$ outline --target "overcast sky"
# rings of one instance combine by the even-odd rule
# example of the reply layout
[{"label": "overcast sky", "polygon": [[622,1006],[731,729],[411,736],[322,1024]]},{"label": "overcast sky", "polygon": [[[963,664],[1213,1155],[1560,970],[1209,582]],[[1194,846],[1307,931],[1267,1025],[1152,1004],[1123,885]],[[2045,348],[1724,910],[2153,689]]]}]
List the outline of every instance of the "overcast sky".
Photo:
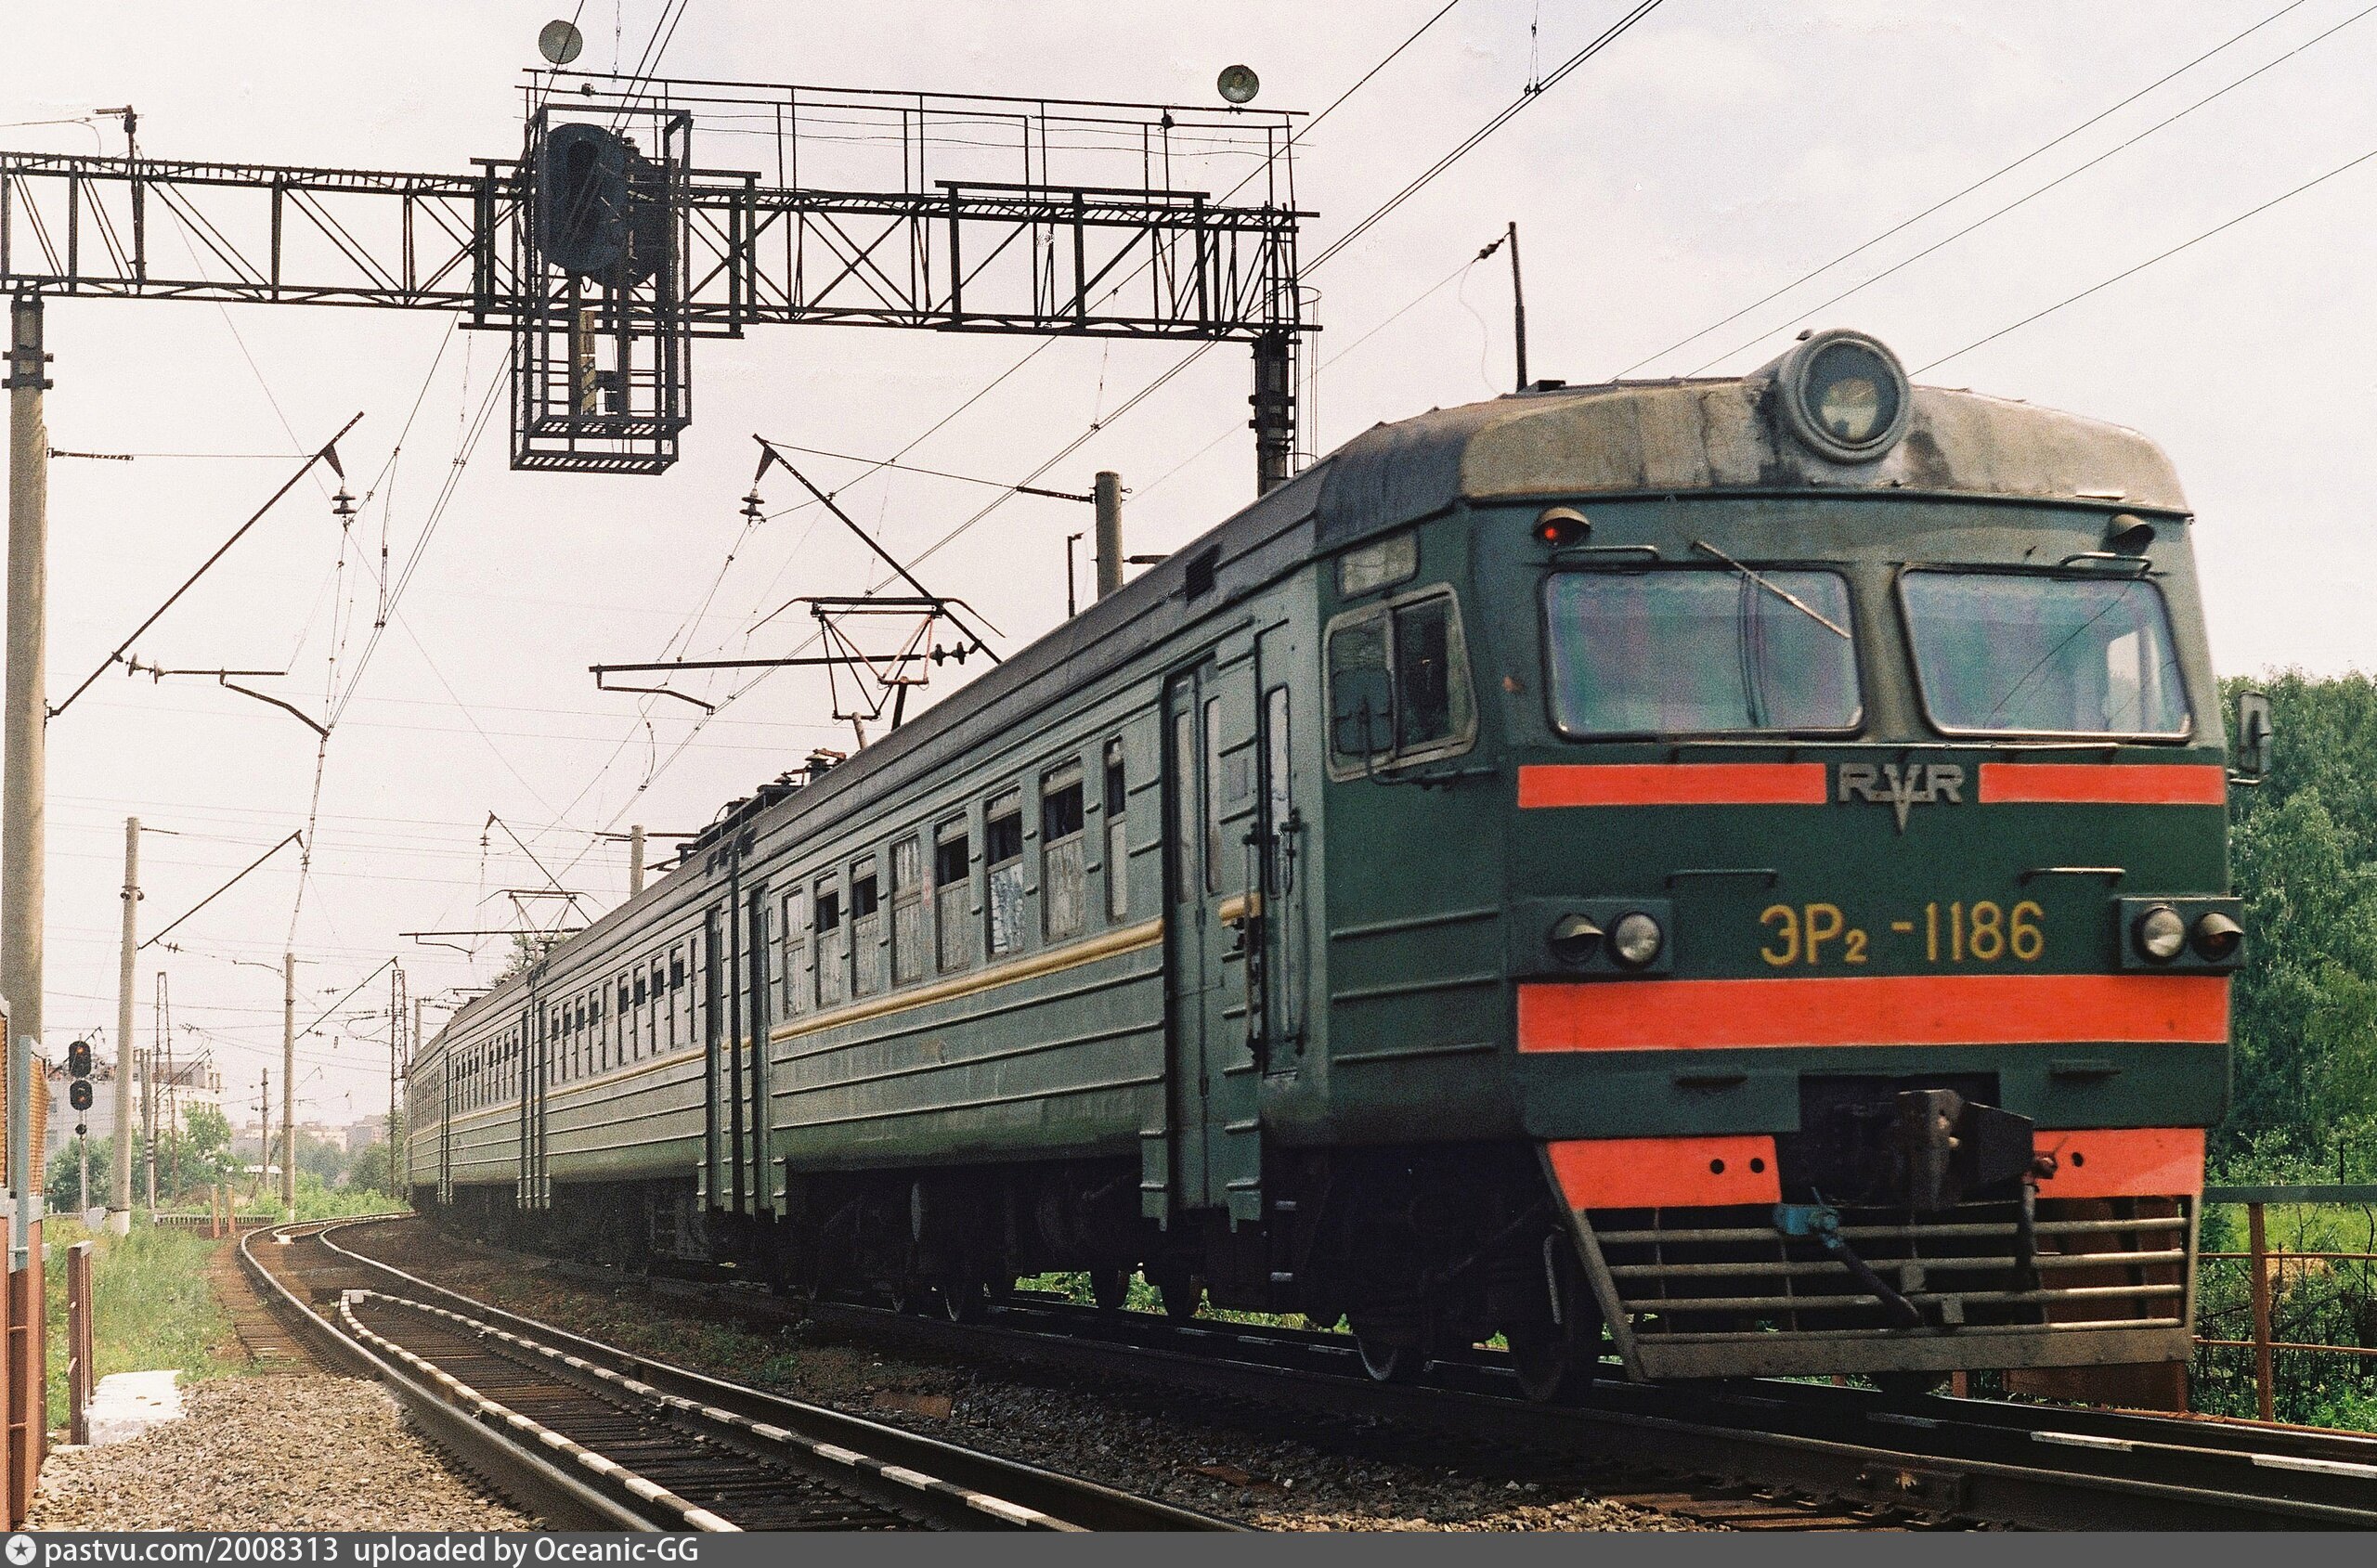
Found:
[{"label": "overcast sky", "polygon": [[[113,1024],[123,817],[173,831],[144,843],[150,931],[316,812],[309,883],[280,859],[142,957],[140,1034],[149,1034],[156,958],[169,966],[175,1055],[210,1050],[249,1117],[260,1069],[279,1069],[279,952],[299,953],[303,1023],[394,954],[422,994],[490,978],[505,953],[413,947],[399,931],[507,925],[502,890],[544,881],[488,816],[492,810],[599,908],[624,893],[625,854],[603,831],[691,828],[819,745],[848,746],[817,678],[772,679],[687,738],[695,708],[594,693],[589,663],[785,650],[755,619],[793,594],[862,590],[867,559],[772,475],[767,525],[745,530],[754,433],[874,458],[903,448],[1033,346],[1027,340],[809,327],[698,345],[687,458],[660,479],[509,473],[500,415],[474,447],[466,425],[502,367],[502,342],[432,314],[65,300],[50,307],[52,444],[68,450],[227,455],[52,464],[51,693],[61,697],[331,430],[364,413],[343,450],[370,499],[343,553],[326,487],[304,485],[138,646],[166,665],[289,668],[271,687],[319,717],[327,691],[351,692],[316,788],[316,738],[292,718],[204,684],[110,676],[51,727],[47,1030],[53,1043]],[[2351,1],[1878,6],[1670,0],[1309,279],[1325,329],[1317,443],[1325,451],[1370,423],[1503,391],[1511,365],[1507,272],[1462,264],[1514,217],[1523,227],[1534,373],[1571,380],[1755,368],[1807,324],[1874,330],[1929,382],[2010,395],[2137,425],[2172,451],[2196,509],[2218,668],[2365,668],[2377,543],[2361,513],[2370,481],[2372,161],[1968,353],[1956,352],[2377,149],[2377,19]],[[521,80],[539,25],[574,4],[6,4],[0,6],[0,147],[121,153],[114,122],[32,124],[132,103],[147,155],[459,173],[518,149]],[[1262,75],[1261,108],[1319,110],[1429,18],[1442,0],[750,4],[688,0],[662,74],[1211,104],[1216,71],[1241,59]],[[1631,6],[1611,0],[1465,0],[1309,136],[1295,162],[1309,257]],[[1249,498],[1248,364],[1239,349],[1214,351],[1051,472],[1046,485],[1084,490],[1098,467],[1124,475],[1130,550],[1172,550]],[[909,454],[910,462],[1014,482],[1183,356],[1178,346],[1060,342]],[[1063,615],[1065,540],[1085,509],[1028,497],[998,510],[931,560],[927,579],[970,599],[1019,646]],[[383,978],[301,1044],[301,1114],[346,1121],[385,1104]],[[991,491],[903,473],[852,484],[844,502],[903,556],[970,516]],[[587,66],[631,65],[650,39],[662,0],[586,0]],[[1770,303],[1685,341],[2150,87],[2137,101]],[[419,564],[370,657],[381,539]],[[736,143],[709,138],[703,162],[734,164]]]}]

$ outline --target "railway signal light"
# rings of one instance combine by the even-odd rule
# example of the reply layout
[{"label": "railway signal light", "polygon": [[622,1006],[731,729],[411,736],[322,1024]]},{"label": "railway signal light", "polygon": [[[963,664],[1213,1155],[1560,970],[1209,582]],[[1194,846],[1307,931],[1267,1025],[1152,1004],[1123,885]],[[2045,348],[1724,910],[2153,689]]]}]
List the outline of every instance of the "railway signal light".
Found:
[{"label": "railway signal light", "polygon": [[90,1110],[94,1102],[93,1087],[89,1081],[78,1079],[71,1082],[69,1090],[69,1103],[71,1108],[79,1112]]},{"label": "railway signal light", "polygon": [[86,1041],[78,1039],[69,1045],[67,1055],[68,1070],[71,1076],[79,1079],[89,1079],[93,1069],[93,1054],[91,1044]]},{"label": "railway signal light", "polygon": [[624,137],[601,125],[575,123],[555,126],[545,135],[537,154],[534,196],[538,249],[546,261],[565,273],[624,286],[649,279],[658,267],[668,240],[668,214],[658,188],[664,183],[656,168]]}]

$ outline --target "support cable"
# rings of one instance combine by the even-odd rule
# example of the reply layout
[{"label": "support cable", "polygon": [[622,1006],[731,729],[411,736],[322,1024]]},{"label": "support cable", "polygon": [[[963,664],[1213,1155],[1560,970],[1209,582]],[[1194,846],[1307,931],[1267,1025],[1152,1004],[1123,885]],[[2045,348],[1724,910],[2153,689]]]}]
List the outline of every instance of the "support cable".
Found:
[{"label": "support cable", "polygon": [[323,447],[304,460],[296,472],[139,625],[59,705],[47,710],[47,717],[55,720],[110,667],[120,661],[138,637],[151,628],[201,577],[228,552],[318,462],[327,461],[335,473],[344,473],[334,447],[364,416],[359,411]]},{"label": "support cable", "polygon": [[2040,157],[2297,9],[2307,0],[2293,0],[2287,5],[2041,145],[1854,246],[1727,316],[1618,370],[1614,378],[1620,380],[1773,302]]}]

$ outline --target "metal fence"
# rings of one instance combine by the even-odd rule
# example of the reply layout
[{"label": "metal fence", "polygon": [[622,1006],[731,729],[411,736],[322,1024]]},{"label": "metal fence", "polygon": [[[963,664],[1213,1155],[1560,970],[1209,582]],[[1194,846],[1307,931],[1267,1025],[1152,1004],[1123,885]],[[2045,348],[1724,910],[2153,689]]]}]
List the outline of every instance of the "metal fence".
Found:
[{"label": "metal fence", "polygon": [[[2190,1368],[2191,1403],[2199,1411],[2324,1424],[2345,1424],[2358,1413],[2377,1410],[2377,1184],[2206,1187],[2198,1293],[2197,1348]],[[2274,1210],[2282,1238],[2314,1245],[2272,1246]]]}]

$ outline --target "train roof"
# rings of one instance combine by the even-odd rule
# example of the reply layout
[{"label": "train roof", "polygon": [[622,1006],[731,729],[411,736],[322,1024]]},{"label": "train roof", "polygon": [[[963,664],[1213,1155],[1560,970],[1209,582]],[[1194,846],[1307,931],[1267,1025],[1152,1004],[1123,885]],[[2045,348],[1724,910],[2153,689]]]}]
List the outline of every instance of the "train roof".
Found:
[{"label": "train roof", "polygon": [[1336,451],[1325,463],[1318,542],[1325,549],[1463,501],[1670,496],[1685,492],[1884,494],[2061,502],[2187,515],[2189,510],[2171,462],[2154,442],[2126,427],[1965,390],[1912,387],[1906,433],[1871,461],[1837,462],[1792,437],[1775,413],[1776,378],[1771,367],[1748,377],[1616,382],[1574,388],[1548,386],[1374,426]]},{"label": "train roof", "polygon": [[[691,868],[730,836],[776,840],[822,831],[916,776],[938,749],[982,746],[1295,565],[1365,537],[1470,502],[1671,496],[1685,493],[1920,497],[2039,501],[2186,516],[2189,512],[2169,459],[2148,438],[2125,427],[1968,391],[1911,386],[1903,434],[1871,461],[1835,462],[1791,438],[1773,407],[1784,358],[1747,377],[1550,385],[1376,425],[844,762],[801,788],[784,779],[726,807],[682,857]],[[682,871],[606,914],[556,952],[582,951],[687,888]],[[511,981],[459,1010],[447,1027],[460,1026],[513,990]]]}]

